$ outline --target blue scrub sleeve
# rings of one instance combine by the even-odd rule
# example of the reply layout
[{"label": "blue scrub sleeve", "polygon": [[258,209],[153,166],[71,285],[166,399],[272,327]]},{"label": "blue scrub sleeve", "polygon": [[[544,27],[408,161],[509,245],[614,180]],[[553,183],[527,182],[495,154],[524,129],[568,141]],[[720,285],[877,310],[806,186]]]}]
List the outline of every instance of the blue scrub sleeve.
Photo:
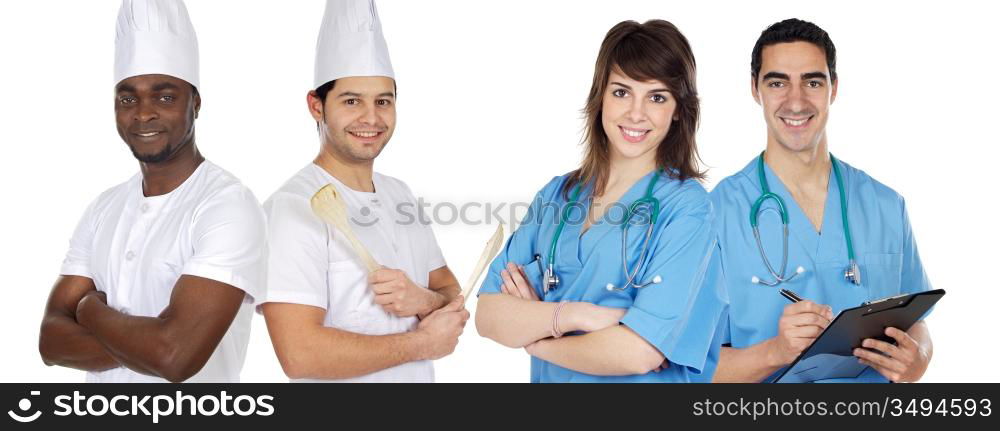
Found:
[{"label": "blue scrub sleeve", "polygon": [[715,252],[719,257],[719,277],[718,284],[721,291],[721,295],[725,300],[725,305],[721,318],[721,322],[722,327],[718,334],[720,346],[731,347],[732,341],[729,300],[728,293],[727,275],[721,248],[722,248],[721,237],[719,234]]},{"label": "blue scrub sleeve", "polygon": [[[723,341],[728,339],[729,335],[728,316],[728,300],[725,306],[724,305],[720,314],[719,323],[716,327],[712,342],[708,347],[705,362],[703,366],[700,370],[689,369],[689,381],[692,383],[711,383],[717,368],[720,359],[721,349],[725,343]],[[704,292],[709,289],[703,289]]]},{"label": "blue scrub sleeve", "polygon": [[692,373],[701,373],[705,366],[707,357],[715,344],[716,351],[721,343],[716,335],[721,324],[726,301],[720,275],[720,259],[715,242],[716,236],[712,227],[711,203],[704,198],[678,216],[672,218],[659,235],[649,263],[642,279],[648,279],[660,274],[662,282],[639,290],[632,305],[621,321],[641,337],[654,346],[673,364],[688,367]]}]

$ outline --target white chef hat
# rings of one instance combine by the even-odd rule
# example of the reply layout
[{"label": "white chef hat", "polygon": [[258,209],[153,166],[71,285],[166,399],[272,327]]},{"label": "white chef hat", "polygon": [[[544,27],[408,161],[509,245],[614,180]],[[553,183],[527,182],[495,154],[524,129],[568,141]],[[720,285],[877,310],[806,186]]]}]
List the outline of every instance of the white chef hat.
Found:
[{"label": "white chef hat", "polygon": [[118,16],[116,29],[114,79],[116,84],[129,77],[148,74],[164,74],[181,79],[199,88],[199,56],[197,38],[186,8],[182,0],[123,0]]},{"label": "white chef hat", "polygon": [[317,43],[315,67],[315,89],[330,81],[345,77],[358,76],[381,76],[395,78],[374,0],[327,0],[326,7]]}]

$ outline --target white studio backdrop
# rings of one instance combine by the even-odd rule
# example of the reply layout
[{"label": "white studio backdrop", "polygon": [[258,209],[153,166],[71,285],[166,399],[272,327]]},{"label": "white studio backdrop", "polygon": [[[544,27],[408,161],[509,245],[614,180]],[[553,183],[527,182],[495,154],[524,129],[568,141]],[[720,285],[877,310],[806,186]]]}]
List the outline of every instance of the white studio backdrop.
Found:
[{"label": "white studio backdrop", "polygon": [[[840,87],[828,127],[832,152],[904,195],[925,266],[934,285],[949,292],[929,319],[936,351],[925,382],[1000,381],[993,359],[1000,353],[993,339],[1000,296],[996,279],[995,166],[998,140],[992,131],[1000,92],[991,75],[999,67],[994,47],[999,35],[986,1],[833,3],[706,1],[517,1],[496,2],[380,0],[378,4],[399,85],[398,126],[393,139],[376,164],[376,170],[402,179],[429,203],[525,203],[552,177],[574,169],[580,159],[580,112],[590,85],[596,53],[606,31],[621,20],[669,19],[689,38],[697,59],[702,116],[698,145],[709,172],[708,188],[746,164],[764,147],[765,129],[761,111],[750,96],[749,59],[754,40],[767,25],[790,16],[810,20],[827,29],[837,46]],[[72,230],[87,204],[102,191],[129,178],[139,167],[115,131],[112,91],[114,25],[118,0],[7,2],[0,4],[0,171],[4,205],[0,215],[0,260],[4,282],[0,311],[4,346],[0,382],[83,381],[83,372],[43,365],[37,351],[38,329],[47,295],[58,273]],[[276,2],[223,0],[187,0],[200,43],[203,105],[197,125],[197,141],[206,157],[241,178],[262,202],[316,153],[319,143],[304,101],[312,81],[315,42],[323,9],[323,1]],[[471,319],[455,353],[436,362],[437,379],[443,382],[527,382],[529,356],[477,336]],[[439,223],[455,217],[443,206],[434,229],[450,266],[463,283],[496,224]],[[262,317],[256,315],[243,376],[245,382],[286,382],[273,352]],[[481,221],[483,210],[466,214]]]}]

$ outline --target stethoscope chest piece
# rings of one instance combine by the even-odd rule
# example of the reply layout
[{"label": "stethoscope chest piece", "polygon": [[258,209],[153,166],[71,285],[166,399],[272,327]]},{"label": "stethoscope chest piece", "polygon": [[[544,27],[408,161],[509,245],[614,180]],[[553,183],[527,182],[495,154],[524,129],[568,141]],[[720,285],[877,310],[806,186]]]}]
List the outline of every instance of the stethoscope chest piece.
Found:
[{"label": "stethoscope chest piece", "polygon": [[861,284],[861,271],[859,265],[853,260],[851,260],[850,264],[844,272],[844,276],[846,280],[855,285],[860,286]]},{"label": "stethoscope chest piece", "polygon": [[[658,169],[653,175],[648,184],[645,195],[636,201],[629,207],[622,225],[622,255],[623,269],[626,280],[622,287],[617,287],[610,282],[605,286],[608,291],[623,291],[631,287],[638,289],[654,284],[662,283],[662,277],[656,275],[650,281],[643,283],[637,283],[636,275],[646,262],[653,230],[658,218],[660,207],[660,201],[653,197],[654,186],[663,172],[662,168]],[[567,203],[561,211],[558,225],[556,229],[549,247],[548,261],[543,272],[543,291],[546,294],[560,285],[560,279],[555,270],[556,250],[560,236],[566,224],[569,209],[578,201],[582,188],[582,184],[576,184]],[[646,229],[641,252],[636,267],[630,270],[627,249],[628,228],[634,215],[638,213],[640,208],[645,208]],[[535,259],[542,270],[541,255],[536,254]]]},{"label": "stethoscope chest piece", "polygon": [[547,268],[544,273],[543,288],[544,293],[547,294],[551,290],[555,289],[559,285],[560,281],[558,276],[554,270],[554,265],[550,262]]}]

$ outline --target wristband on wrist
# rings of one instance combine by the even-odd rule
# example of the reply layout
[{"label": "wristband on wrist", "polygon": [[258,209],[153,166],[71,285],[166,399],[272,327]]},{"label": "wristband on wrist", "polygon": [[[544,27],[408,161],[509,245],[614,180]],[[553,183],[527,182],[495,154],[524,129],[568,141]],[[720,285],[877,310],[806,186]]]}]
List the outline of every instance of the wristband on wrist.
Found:
[{"label": "wristband on wrist", "polygon": [[563,334],[559,327],[558,322],[558,318],[561,310],[569,301],[563,300],[558,304],[554,310],[551,328],[551,333],[553,338],[560,338]]}]

